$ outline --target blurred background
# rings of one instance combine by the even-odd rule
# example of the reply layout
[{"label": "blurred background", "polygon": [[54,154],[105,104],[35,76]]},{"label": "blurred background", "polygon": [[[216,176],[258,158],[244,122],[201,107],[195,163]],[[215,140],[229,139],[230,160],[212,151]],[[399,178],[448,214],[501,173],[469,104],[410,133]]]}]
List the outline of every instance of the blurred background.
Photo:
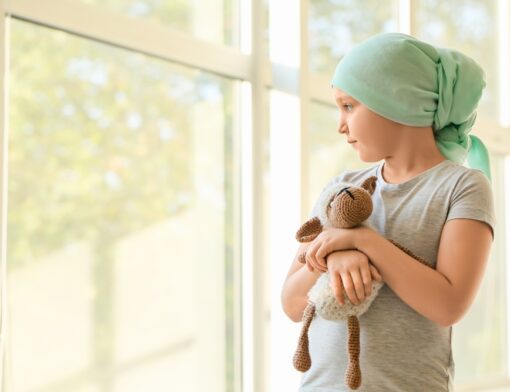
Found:
[{"label": "blurred background", "polygon": [[296,391],[301,376],[291,365],[300,325],[285,317],[280,304],[280,289],[298,247],[294,234],[309,213],[324,184],[343,171],[367,167],[337,132],[337,113],[329,83],[335,65],[352,46],[378,32],[401,31],[439,46],[455,48],[475,58],[487,72],[487,86],[481,101],[474,131],[490,149],[497,217],[496,237],[482,286],[468,315],[452,328],[457,391],[510,391],[509,285],[510,195],[510,0],[97,0],[1,0],[2,105],[1,280],[0,390],[7,392],[199,392],[237,392]]}]

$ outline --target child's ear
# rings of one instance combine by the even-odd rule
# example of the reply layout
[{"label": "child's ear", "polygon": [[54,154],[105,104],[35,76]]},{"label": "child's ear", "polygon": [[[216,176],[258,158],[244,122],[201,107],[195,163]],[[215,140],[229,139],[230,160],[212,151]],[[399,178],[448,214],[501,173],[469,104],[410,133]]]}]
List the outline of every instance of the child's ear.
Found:
[{"label": "child's ear", "polygon": [[365,179],[361,185],[361,188],[363,188],[368,191],[371,195],[374,193],[376,186],[377,178],[376,176],[372,176],[366,179]]},{"label": "child's ear", "polygon": [[297,241],[302,242],[309,242],[315,239],[322,231],[322,225],[318,217],[314,217],[303,224],[299,230],[297,231],[296,236]]}]

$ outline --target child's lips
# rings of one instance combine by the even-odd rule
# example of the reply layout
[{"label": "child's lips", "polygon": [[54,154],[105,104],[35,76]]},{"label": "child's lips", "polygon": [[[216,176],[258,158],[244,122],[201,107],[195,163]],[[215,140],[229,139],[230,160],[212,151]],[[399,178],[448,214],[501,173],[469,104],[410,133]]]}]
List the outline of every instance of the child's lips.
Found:
[{"label": "child's lips", "polygon": [[347,140],[348,143],[351,144],[356,142],[357,141]]}]

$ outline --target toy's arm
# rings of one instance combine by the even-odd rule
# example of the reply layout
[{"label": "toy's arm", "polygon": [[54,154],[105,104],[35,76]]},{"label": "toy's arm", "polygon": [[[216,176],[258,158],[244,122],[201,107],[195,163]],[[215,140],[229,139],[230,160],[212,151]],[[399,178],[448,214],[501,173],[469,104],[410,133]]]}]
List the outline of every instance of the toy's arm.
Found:
[{"label": "toy's arm", "polygon": [[313,241],[321,232],[323,228],[321,223],[318,217],[313,217],[315,218],[310,219],[302,225],[298,231],[297,230],[296,237],[297,241],[302,242],[300,243]]},{"label": "toy's arm", "polygon": [[428,263],[423,259],[418,256],[417,256],[411,251],[405,247],[394,241],[390,239],[389,240],[389,241],[406,253],[424,265],[428,266]]}]

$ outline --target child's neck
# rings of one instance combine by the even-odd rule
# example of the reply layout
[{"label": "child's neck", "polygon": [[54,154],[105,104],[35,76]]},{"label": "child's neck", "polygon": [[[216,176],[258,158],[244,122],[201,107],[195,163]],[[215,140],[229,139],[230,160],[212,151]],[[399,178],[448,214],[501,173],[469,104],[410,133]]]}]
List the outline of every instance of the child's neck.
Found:
[{"label": "child's neck", "polygon": [[433,167],[445,160],[445,158],[441,155],[432,159],[399,166],[399,165],[389,160],[385,160],[381,170],[381,174],[387,183],[396,184],[402,183],[411,179],[428,169]]}]

